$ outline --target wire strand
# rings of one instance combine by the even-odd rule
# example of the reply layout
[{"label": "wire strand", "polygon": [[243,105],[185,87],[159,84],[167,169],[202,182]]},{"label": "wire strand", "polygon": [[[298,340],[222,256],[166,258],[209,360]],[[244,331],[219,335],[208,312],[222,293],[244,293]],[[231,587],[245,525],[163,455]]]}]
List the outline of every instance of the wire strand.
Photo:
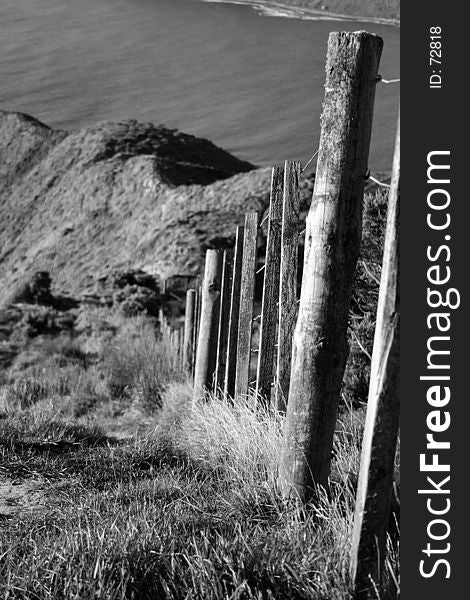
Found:
[{"label": "wire strand", "polygon": [[378,185],[384,187],[389,188],[391,187],[390,184],[385,183],[378,180],[374,177],[370,175],[369,174],[369,179]]},{"label": "wire strand", "polygon": [[400,78],[391,79],[389,80],[385,79],[380,75],[377,76],[377,81],[386,84],[400,83]]},{"label": "wire strand", "polygon": [[301,174],[302,173],[307,169],[310,164],[318,154],[319,153],[319,149],[316,150],[316,151],[309,160],[306,164],[301,170]]},{"label": "wire strand", "polygon": [[362,344],[359,339],[355,331],[351,328],[349,328],[349,330],[362,352],[367,356],[370,361],[372,361],[372,359],[371,355],[367,350]]}]

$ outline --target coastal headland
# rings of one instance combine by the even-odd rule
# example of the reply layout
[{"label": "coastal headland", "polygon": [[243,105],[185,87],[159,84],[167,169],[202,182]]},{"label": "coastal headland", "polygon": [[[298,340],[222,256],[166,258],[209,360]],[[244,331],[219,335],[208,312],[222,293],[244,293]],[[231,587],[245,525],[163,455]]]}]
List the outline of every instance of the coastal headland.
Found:
[{"label": "coastal headland", "polygon": [[326,18],[332,20],[348,19],[349,20],[368,21],[385,24],[400,25],[400,0],[283,0],[279,1],[275,0],[205,0],[212,2],[225,2],[251,5],[265,14],[310,19]]}]

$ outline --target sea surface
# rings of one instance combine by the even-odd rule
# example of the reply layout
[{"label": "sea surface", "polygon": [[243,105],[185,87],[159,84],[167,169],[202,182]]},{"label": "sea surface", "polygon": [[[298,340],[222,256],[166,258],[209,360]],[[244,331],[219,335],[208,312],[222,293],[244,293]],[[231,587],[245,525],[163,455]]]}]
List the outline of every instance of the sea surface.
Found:
[{"label": "sea surface", "polygon": [[[281,163],[287,159],[307,161],[318,146],[321,110],[324,91],[324,66],[329,31],[364,29],[381,35],[385,43],[380,72],[386,79],[399,78],[399,28],[377,23],[341,20],[289,10],[267,10],[262,2],[253,2],[253,7],[246,4],[196,0],[0,0],[0,109],[15,110],[28,113],[52,126],[69,129],[89,125],[101,120],[138,119],[177,128],[185,132],[207,138],[238,156],[259,165]],[[370,167],[373,171],[390,170],[391,166],[399,98],[399,84],[378,84],[377,89]]]}]

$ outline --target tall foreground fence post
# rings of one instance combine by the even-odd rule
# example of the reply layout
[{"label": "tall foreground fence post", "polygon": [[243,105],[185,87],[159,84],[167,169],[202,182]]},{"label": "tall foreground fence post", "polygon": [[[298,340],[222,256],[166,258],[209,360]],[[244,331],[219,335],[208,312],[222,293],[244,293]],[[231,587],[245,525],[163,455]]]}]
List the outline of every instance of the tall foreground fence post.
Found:
[{"label": "tall foreground fence post", "polygon": [[224,395],[233,398],[235,391],[236,370],[237,358],[238,331],[240,299],[241,275],[242,270],[243,252],[244,226],[238,226],[236,230],[236,236],[233,265],[232,282],[228,336],[227,345],[226,368],[224,388]]},{"label": "tall foreground fence post", "polygon": [[256,391],[257,396],[269,401],[271,396],[271,386],[273,382],[274,361],[278,311],[281,242],[283,189],[284,171],[283,167],[274,167],[272,171],[270,203],[267,240],[263,292],[257,376]]},{"label": "tall foreground fence post", "polygon": [[399,326],[400,304],[399,275],[399,188],[400,166],[400,134],[398,126],[389,200],[384,252],[371,369],[366,421],[362,449],[361,465],[357,493],[351,552],[351,571],[356,597],[362,600],[376,598],[373,582],[380,587],[386,547],[386,536],[390,513],[394,466],[399,420]]},{"label": "tall foreground fence post", "polygon": [[219,250],[207,250],[206,257],[204,279],[202,287],[201,310],[195,369],[194,386],[194,400],[198,400],[203,394],[205,389],[212,389],[216,365],[221,286],[223,258],[223,252]]},{"label": "tall foreground fence post", "polygon": [[247,395],[249,388],[249,378],[251,358],[251,348],[254,294],[257,246],[258,212],[246,213],[245,220],[245,225],[243,249],[243,259],[241,280],[239,318],[237,351],[237,360],[235,390],[235,395]]},{"label": "tall foreground fence post", "polygon": [[291,366],[292,342],[297,315],[297,283],[298,267],[299,221],[300,201],[299,196],[300,162],[293,162],[285,161],[284,182],[281,249],[280,272],[278,342],[277,363],[276,392],[276,408],[281,412],[285,412],[289,390]]},{"label": "tall foreground fence post", "polygon": [[193,367],[194,345],[194,333],[196,317],[196,300],[197,292],[193,289],[188,289],[186,295],[185,315],[183,349],[183,368],[188,374],[192,374]]},{"label": "tall foreground fence post", "polygon": [[334,32],[329,35],[322,127],[313,199],[307,219],[304,266],[299,313],[294,335],[291,377],[280,464],[279,482],[284,496],[298,496],[304,503],[314,496],[316,485],[328,488],[332,446],[342,379],[348,353],[347,335],[348,315],[353,279],[360,248],[363,193],[367,167],[378,66],[383,45],[381,37],[363,32]]}]

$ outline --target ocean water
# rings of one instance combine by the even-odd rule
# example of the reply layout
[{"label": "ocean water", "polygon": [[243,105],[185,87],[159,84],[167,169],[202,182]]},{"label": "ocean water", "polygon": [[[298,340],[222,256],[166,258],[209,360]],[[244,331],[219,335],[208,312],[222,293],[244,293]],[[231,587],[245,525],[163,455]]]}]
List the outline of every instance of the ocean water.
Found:
[{"label": "ocean water", "polygon": [[[385,78],[399,78],[399,28],[381,24],[331,20],[311,15],[300,19],[295,11],[266,11],[260,1],[255,9],[245,4],[195,0],[0,0],[0,108],[29,113],[52,126],[70,129],[105,120],[135,119],[163,124],[209,139],[238,156],[259,165],[271,165],[289,159],[307,161],[318,145],[324,86],[324,66],[329,31],[365,29],[381,35],[385,42],[380,71]],[[399,84],[378,84],[377,89],[370,166],[372,170],[389,170],[391,166],[399,95]]]}]

